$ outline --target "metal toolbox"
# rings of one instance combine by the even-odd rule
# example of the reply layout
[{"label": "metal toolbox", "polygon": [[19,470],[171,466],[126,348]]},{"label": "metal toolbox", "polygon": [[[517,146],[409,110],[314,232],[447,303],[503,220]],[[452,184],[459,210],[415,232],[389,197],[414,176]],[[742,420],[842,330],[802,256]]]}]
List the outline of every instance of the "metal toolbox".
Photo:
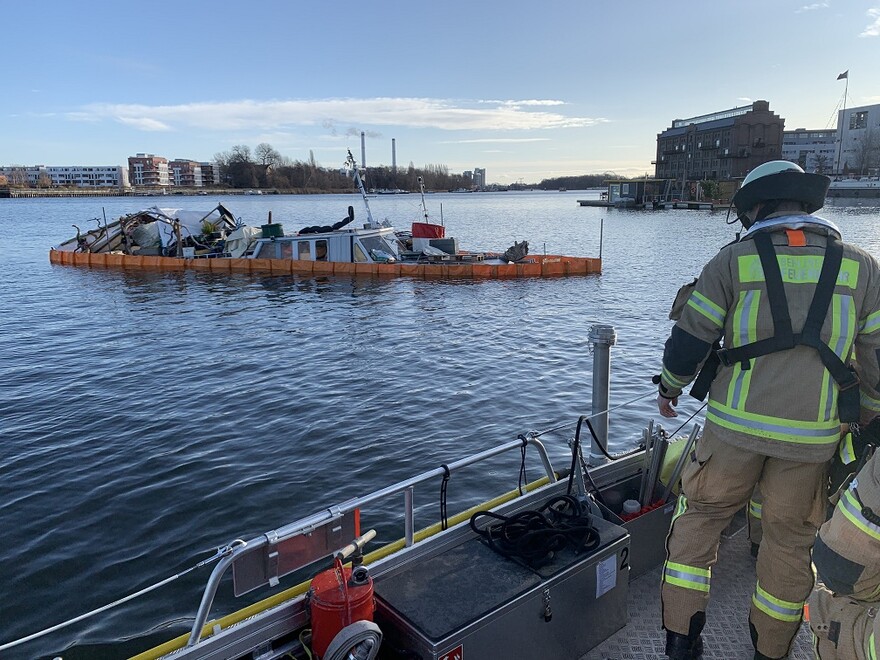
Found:
[{"label": "metal toolbox", "polygon": [[[631,552],[630,560],[632,580],[664,562],[666,558],[665,543],[660,542],[668,533],[676,504],[675,499],[625,522],[619,517],[623,500],[637,498],[640,478],[635,476],[606,489],[600,491],[609,506],[599,504],[607,521],[621,526],[629,532]],[[664,490],[663,484],[658,484],[653,494],[653,502],[660,498]]]},{"label": "metal toolbox", "polygon": [[625,625],[629,575],[629,536],[625,530],[594,515],[593,522],[601,538],[597,549],[579,554],[562,549],[549,563],[534,569],[496,553],[471,532],[454,545],[448,545],[430,556],[422,556],[374,579],[377,607],[376,618],[390,647],[412,651],[424,660],[519,658],[523,657],[576,659]]}]

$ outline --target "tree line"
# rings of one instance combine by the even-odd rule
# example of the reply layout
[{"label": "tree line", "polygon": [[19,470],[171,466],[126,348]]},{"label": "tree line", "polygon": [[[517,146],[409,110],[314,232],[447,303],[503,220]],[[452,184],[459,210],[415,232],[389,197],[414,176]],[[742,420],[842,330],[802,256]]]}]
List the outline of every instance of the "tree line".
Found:
[{"label": "tree line", "polygon": [[[214,161],[219,168],[221,183],[224,187],[251,189],[274,189],[307,193],[330,192],[348,192],[354,188],[353,181],[341,167],[327,168],[318,165],[311,150],[307,161],[293,160],[283,156],[269,144],[262,143],[252,150],[247,145],[237,145],[228,151],[215,154]],[[472,181],[460,174],[451,174],[445,165],[428,165],[418,169],[410,162],[407,168],[369,167],[362,173],[366,188],[379,189],[418,191],[420,176],[427,190],[452,190],[472,187]]]}]

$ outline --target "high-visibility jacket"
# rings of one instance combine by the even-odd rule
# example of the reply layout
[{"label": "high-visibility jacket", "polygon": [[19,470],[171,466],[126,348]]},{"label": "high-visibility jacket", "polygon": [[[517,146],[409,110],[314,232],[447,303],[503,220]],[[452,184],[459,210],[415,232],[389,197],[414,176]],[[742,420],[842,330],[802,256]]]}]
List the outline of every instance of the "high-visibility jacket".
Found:
[{"label": "high-visibility jacket", "polygon": [[[716,341],[723,339],[724,348],[739,347],[776,336],[764,272],[753,236],[769,231],[779,267],[792,331],[802,332],[822,269],[829,235],[838,235],[829,222],[813,216],[776,214],[770,222],[757,223],[740,241],[724,247],[704,268],[665,346],[659,393],[674,398],[694,379]],[[733,445],[770,456],[806,462],[825,462],[833,455],[841,434],[838,410],[839,386],[813,346],[797,346],[719,368],[709,391],[706,424],[716,436]],[[861,384],[861,406],[869,417],[880,413],[880,268],[873,257],[853,245],[843,244],[842,259],[819,337],[843,363],[857,362]]]},{"label": "high-visibility jacket", "polygon": [[813,561],[819,577],[829,589],[837,594],[871,602],[880,600],[880,451],[876,451],[865,464],[848,487],[841,495],[830,519],[823,524],[813,550]]}]

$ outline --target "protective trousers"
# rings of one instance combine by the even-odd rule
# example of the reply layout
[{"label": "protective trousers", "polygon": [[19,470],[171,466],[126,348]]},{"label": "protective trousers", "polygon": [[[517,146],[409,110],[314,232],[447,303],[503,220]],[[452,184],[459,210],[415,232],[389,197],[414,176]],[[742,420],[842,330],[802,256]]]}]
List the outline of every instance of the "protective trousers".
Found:
[{"label": "protective trousers", "polygon": [[760,546],[763,533],[762,526],[762,510],[763,498],[760,491],[760,488],[756,486],[748,504],[747,512],[748,528],[748,537],[752,547],[753,554],[756,554],[756,548]]},{"label": "protective trousers", "polygon": [[820,586],[814,591],[809,600],[810,624],[814,637],[814,646],[817,658],[821,660],[877,660],[877,648],[880,644],[880,619],[876,615],[877,603],[869,603],[844,596],[836,596],[828,589]]},{"label": "protective trousers", "polygon": [[721,534],[736,513],[747,504],[757,484],[763,497],[762,510],[763,534],[756,565],[757,579],[749,617],[755,649],[771,659],[785,656],[802,620],[804,604],[814,584],[810,551],[825,514],[826,463],[804,463],[775,458],[734,447],[718,438],[713,425],[708,425],[685,467],[682,479],[682,490],[667,539],[667,554],[661,590],[664,628],[685,635],[691,632],[690,623],[695,614],[705,612],[710,594],[711,570],[716,561]]}]

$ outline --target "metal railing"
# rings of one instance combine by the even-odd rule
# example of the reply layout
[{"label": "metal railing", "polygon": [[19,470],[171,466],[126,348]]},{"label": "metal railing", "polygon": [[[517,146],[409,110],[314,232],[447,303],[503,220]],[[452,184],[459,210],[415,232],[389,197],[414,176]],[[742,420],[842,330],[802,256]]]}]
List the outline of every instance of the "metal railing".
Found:
[{"label": "metal railing", "polygon": [[511,450],[521,450],[528,444],[533,445],[538,452],[548,479],[551,483],[558,481],[545,447],[534,435],[528,434],[516,440],[419,474],[361,497],[353,498],[271,531],[265,533],[246,542],[236,542],[234,549],[220,560],[214,568],[206,586],[187,643],[188,647],[196,645],[199,641],[221,580],[230,566],[243,555],[309,532],[348,513],[382,499],[400,493],[404,493],[405,548],[414,545],[414,516],[413,495],[415,487],[430,480],[445,476],[463,468],[486,460]]}]

